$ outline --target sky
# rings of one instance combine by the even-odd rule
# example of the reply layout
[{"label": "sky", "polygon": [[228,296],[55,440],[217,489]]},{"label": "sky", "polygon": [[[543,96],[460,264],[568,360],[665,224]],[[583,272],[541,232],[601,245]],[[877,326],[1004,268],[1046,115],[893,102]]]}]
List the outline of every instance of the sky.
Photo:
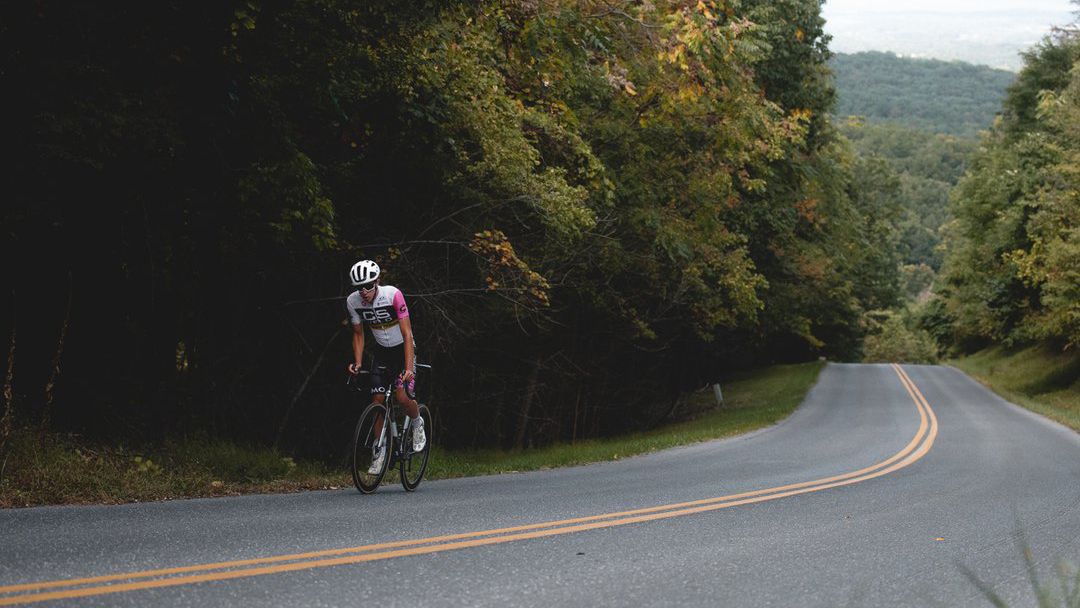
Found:
[{"label": "sky", "polygon": [[826,22],[825,30],[834,37],[829,47],[835,52],[848,53],[871,50],[891,51],[900,55],[963,61],[1016,71],[1023,65],[1018,53],[1038,42],[1055,25],[1065,25],[1076,21],[1075,12],[1080,6],[1065,0],[827,0],[822,9]]}]

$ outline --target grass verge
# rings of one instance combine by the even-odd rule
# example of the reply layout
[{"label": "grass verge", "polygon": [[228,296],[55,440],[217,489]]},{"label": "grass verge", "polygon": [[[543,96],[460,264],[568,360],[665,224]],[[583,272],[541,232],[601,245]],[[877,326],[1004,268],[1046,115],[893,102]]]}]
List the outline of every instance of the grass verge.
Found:
[{"label": "grass verge", "polygon": [[433,453],[430,468],[431,478],[443,478],[535,470],[613,460],[681,445],[740,434],[771,425],[785,418],[796,408],[815,381],[825,363],[812,362],[800,364],[775,366],[750,372],[734,377],[722,386],[725,402],[723,406],[717,407],[711,390],[690,395],[683,410],[689,419],[652,430],[614,438],[588,440],[523,451],[482,450],[470,451],[438,451]]},{"label": "grass verge", "polygon": [[53,435],[40,436],[35,432],[23,430],[14,432],[0,461],[0,507],[20,507],[53,504],[82,504],[134,502],[203,496],[214,496],[261,492],[287,492],[343,485],[347,475],[318,463],[300,462],[269,449],[242,446],[219,440],[200,439],[169,443],[151,448],[137,449],[91,445],[76,437]]},{"label": "grass verge", "polygon": [[1063,353],[1044,346],[1032,346],[1016,350],[995,347],[949,362],[978,380],[1006,399],[1068,426],[1080,432],[1080,354],[1075,352]]},{"label": "grass verge", "polygon": [[[227,442],[206,439],[171,442],[151,448],[94,447],[76,438],[51,435],[43,439],[33,432],[18,431],[10,437],[0,461],[0,507],[20,507],[51,504],[123,503],[179,498],[351,487],[351,478],[346,470],[318,463],[298,461],[269,449],[239,446]],[[802,400],[825,364],[819,362],[765,368],[738,375],[723,385],[725,404],[717,407],[711,390],[689,395],[680,410],[684,419],[651,431],[520,451],[481,450],[449,451],[434,447],[427,479],[434,479],[535,470],[612,460],[671,447],[739,434],[774,424],[789,415]]]}]

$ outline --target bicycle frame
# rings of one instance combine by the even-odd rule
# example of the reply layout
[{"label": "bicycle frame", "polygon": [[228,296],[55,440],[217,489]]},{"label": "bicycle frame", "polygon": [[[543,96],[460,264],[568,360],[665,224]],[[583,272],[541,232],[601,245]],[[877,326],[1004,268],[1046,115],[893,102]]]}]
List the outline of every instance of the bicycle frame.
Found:
[{"label": "bicycle frame", "polygon": [[[384,394],[384,404],[386,411],[383,421],[379,439],[377,445],[381,447],[386,445],[388,428],[393,441],[393,448],[389,454],[389,460],[385,466],[388,471],[403,458],[409,457],[413,454],[411,444],[406,446],[400,438],[406,436],[411,420],[410,416],[404,415],[404,421],[399,433],[397,422],[398,415],[403,415],[402,409],[391,389]],[[370,377],[376,371],[385,373],[388,369],[384,366],[379,366],[374,370],[360,370],[356,376],[352,376],[348,379],[349,383],[354,382],[362,375]],[[431,370],[431,365],[416,363],[415,367]]]}]

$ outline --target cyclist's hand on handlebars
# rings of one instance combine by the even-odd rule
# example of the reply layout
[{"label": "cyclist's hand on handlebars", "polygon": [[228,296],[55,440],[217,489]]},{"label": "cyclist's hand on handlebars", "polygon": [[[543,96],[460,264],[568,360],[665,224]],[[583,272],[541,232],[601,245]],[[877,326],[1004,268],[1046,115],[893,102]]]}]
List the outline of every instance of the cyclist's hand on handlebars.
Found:
[{"label": "cyclist's hand on handlebars", "polygon": [[350,363],[347,367],[348,373],[355,376],[361,371],[362,365],[361,363]]},{"label": "cyclist's hand on handlebars", "polygon": [[412,370],[406,370],[402,372],[401,377],[403,383],[407,383],[413,378],[415,374]]}]

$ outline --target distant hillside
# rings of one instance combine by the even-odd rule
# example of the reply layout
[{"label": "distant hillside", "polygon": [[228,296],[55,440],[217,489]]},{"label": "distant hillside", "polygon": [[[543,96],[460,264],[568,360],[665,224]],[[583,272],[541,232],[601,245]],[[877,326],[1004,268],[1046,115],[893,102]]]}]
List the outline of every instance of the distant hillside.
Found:
[{"label": "distant hillside", "polygon": [[989,127],[1000,108],[1005,90],[1016,77],[1012,72],[955,61],[903,58],[890,53],[864,52],[853,54],[837,54],[829,63],[835,75],[838,98],[835,114],[841,118],[854,115],[863,116],[872,122],[893,122],[903,126],[938,133],[969,136]]},{"label": "distant hillside", "polygon": [[[941,268],[942,259],[940,227],[949,219],[948,202],[949,191],[964,173],[968,158],[978,145],[975,138],[933,133],[892,124],[853,123],[840,122],[839,127],[859,155],[867,158],[876,156],[886,160],[897,178],[903,210],[899,225],[898,253],[902,265],[925,265],[936,272]],[[925,285],[919,284],[912,295],[916,295]]]}]

